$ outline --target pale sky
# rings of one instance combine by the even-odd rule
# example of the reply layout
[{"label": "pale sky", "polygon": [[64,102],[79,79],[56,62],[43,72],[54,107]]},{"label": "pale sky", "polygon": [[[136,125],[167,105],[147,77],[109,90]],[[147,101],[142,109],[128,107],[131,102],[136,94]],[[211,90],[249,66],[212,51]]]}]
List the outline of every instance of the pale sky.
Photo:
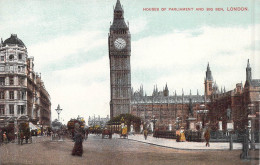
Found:
[{"label": "pale sky", "polygon": [[[125,13],[125,20],[129,21],[130,31],[132,38],[131,66],[132,70],[132,86],[136,91],[142,83],[147,95],[151,95],[154,85],[161,91],[167,82],[171,96],[175,90],[180,94],[183,87],[184,94],[189,94],[190,89],[195,94],[198,88],[200,94],[204,93],[203,84],[207,63],[209,62],[213,76],[219,87],[225,87],[227,91],[234,89],[237,82],[245,82],[245,71],[247,59],[250,59],[253,78],[260,78],[259,54],[260,50],[260,2],[256,0],[175,0],[121,0]],[[109,114],[110,89],[109,78],[108,36],[110,24],[113,20],[113,8],[116,4],[116,0],[97,1],[93,0],[48,0],[44,1],[36,0],[32,1],[20,0],[5,1],[0,0],[0,35],[5,41],[12,33],[17,34],[27,47],[29,56],[34,56],[35,72],[40,72],[46,87],[51,97],[52,107],[52,119],[57,118],[56,108],[59,103],[63,110],[60,115],[64,122],[79,115],[86,118],[95,114],[104,117]],[[225,11],[195,11],[195,8],[223,8]],[[249,11],[226,11],[231,7],[247,7]],[[167,10],[155,12],[143,11],[143,8],[153,8],[166,8]],[[194,8],[194,11],[168,11],[169,8]]]}]

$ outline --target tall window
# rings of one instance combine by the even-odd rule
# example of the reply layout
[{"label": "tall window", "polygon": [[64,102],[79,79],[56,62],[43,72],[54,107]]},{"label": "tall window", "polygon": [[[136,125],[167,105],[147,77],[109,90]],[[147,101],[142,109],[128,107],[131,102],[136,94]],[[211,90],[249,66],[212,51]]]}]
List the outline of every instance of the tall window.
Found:
[{"label": "tall window", "polygon": [[24,114],[25,112],[25,106],[23,105],[18,105],[17,108],[17,114]]},{"label": "tall window", "polygon": [[4,99],[5,97],[5,92],[4,91],[0,91],[0,99]]},{"label": "tall window", "polygon": [[10,114],[14,114],[14,106],[15,105],[11,104],[9,106],[9,112]]},{"label": "tall window", "polygon": [[10,71],[14,71],[14,66],[10,66]]},{"label": "tall window", "polygon": [[25,100],[25,94],[26,94],[23,90],[21,93],[21,99],[24,100]]},{"label": "tall window", "polygon": [[24,114],[25,112],[25,105],[21,105],[21,114]]},{"label": "tall window", "polygon": [[10,85],[14,85],[14,78],[13,77],[9,77],[9,83]]},{"label": "tall window", "polygon": [[1,61],[4,61],[4,56],[1,56]]},{"label": "tall window", "polygon": [[3,72],[5,70],[4,67],[0,67],[0,72]]},{"label": "tall window", "polygon": [[5,113],[5,105],[0,105],[0,115],[4,115]]},{"label": "tall window", "polygon": [[9,99],[13,100],[14,98],[14,91],[9,91]]},{"label": "tall window", "polygon": [[18,56],[19,60],[22,60],[22,54],[19,54]]},{"label": "tall window", "polygon": [[19,78],[18,81],[19,85],[24,85],[24,78]]},{"label": "tall window", "polygon": [[5,85],[5,77],[0,77],[0,85]]}]

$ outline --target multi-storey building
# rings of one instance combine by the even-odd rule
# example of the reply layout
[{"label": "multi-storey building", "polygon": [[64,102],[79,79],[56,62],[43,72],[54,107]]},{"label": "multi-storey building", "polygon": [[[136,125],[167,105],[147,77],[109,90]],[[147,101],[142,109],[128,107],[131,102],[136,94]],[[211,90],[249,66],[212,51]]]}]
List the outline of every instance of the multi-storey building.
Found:
[{"label": "multi-storey building", "polygon": [[114,9],[114,18],[113,23],[110,27],[110,31],[108,39],[110,67],[110,99],[111,97],[110,104],[110,117],[112,118],[121,114],[130,113],[131,91],[131,69],[130,65],[131,45],[131,36],[129,31],[129,27],[126,24],[124,20],[124,10],[123,10],[119,0],[118,0]]},{"label": "multi-storey building", "polygon": [[200,111],[202,110],[206,110],[204,104],[205,106],[205,101],[208,102],[210,101],[205,99],[204,95],[199,95],[199,93],[192,95],[193,94],[184,95],[183,91],[181,95],[177,95],[176,90],[173,96],[169,94],[167,83],[165,87],[162,91],[158,91],[157,86],[155,87],[151,96],[144,95],[143,87],[141,86],[139,90],[135,92],[132,92],[131,109],[131,113],[134,115],[142,118],[144,122],[149,123],[153,123],[156,119],[156,127],[160,127],[160,129],[169,129],[169,127],[176,128],[184,127],[188,127],[188,118],[195,118],[199,120],[196,120],[197,127],[201,128],[202,126],[206,121],[206,120],[203,121],[204,123],[202,123]]},{"label": "multi-storey building", "polygon": [[101,118],[100,116],[96,117],[95,115],[92,117],[89,116],[88,121],[88,125],[89,127],[98,126],[104,127],[106,124],[110,119],[108,115],[107,116],[106,118]]},{"label": "multi-storey building", "polygon": [[[209,115],[211,123],[211,127],[214,129],[227,130],[228,128],[228,123],[235,130],[241,130],[251,124],[259,131],[259,117],[260,105],[259,107],[260,101],[260,79],[252,79],[252,75],[249,60],[248,61],[246,71],[246,79],[244,87],[242,83],[237,83],[235,89],[226,92],[225,90],[217,91],[213,91],[210,97],[209,110]],[[253,123],[249,122],[253,121]]]},{"label": "multi-storey building", "polygon": [[155,87],[152,95],[148,96],[144,93],[142,85],[139,90],[134,93],[132,88],[131,111],[132,114],[142,118],[146,122],[152,122],[156,119],[156,126],[165,129],[171,125],[174,128],[178,128],[181,126],[188,128],[190,119],[194,120],[197,128],[202,128],[207,123],[214,130],[228,130],[228,123],[231,129],[238,130],[243,129],[250,124],[259,130],[259,119],[260,87],[260,79],[252,79],[251,67],[249,61],[248,62],[246,70],[246,81],[244,87],[242,83],[236,84],[235,90],[227,91],[225,89],[219,89],[215,81],[213,83],[213,77],[209,65],[207,66],[206,75],[204,83],[205,95],[192,95],[191,93],[188,95],[177,95],[175,91],[175,95],[170,96],[167,84],[162,91],[158,91],[157,86]]},{"label": "multi-storey building", "polygon": [[7,39],[3,42],[1,39],[0,50],[0,117],[12,117],[17,118],[24,115],[29,117],[30,121],[36,124],[41,124],[46,126],[50,125],[51,110],[51,106],[50,97],[44,86],[41,76],[34,72],[34,61],[33,57],[28,57],[27,49],[24,43],[18,38],[16,34],[12,34],[10,38]]}]

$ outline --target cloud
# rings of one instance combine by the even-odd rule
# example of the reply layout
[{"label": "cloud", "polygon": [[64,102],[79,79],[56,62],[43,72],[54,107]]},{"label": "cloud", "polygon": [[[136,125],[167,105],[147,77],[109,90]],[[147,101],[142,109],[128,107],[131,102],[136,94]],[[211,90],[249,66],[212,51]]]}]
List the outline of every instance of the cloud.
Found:
[{"label": "cloud", "polygon": [[58,62],[63,59],[75,54],[83,53],[99,47],[103,45],[106,45],[106,39],[105,39],[100,31],[83,31],[79,32],[63,36],[50,40],[46,42],[38,43],[35,45],[30,46],[28,49],[29,54],[32,56],[38,57],[35,59],[38,67],[40,68],[45,65],[52,62]]},{"label": "cloud", "polygon": [[[206,26],[198,29],[179,31],[174,31],[168,34],[164,34],[159,36],[152,36],[141,39],[132,43],[132,54],[131,58],[132,68],[132,74],[141,74],[146,75],[148,74],[152,77],[147,77],[145,78],[153,81],[145,81],[145,79],[140,78],[133,83],[134,84],[143,83],[145,88],[146,88],[151,92],[154,84],[160,84],[161,90],[167,81],[169,88],[180,90],[183,88],[188,92],[190,88],[195,93],[196,89],[200,89],[200,93],[204,93],[203,84],[207,62],[208,64],[209,61],[214,78],[220,86],[226,86],[226,89],[232,90],[237,82],[245,81],[245,68],[247,59],[251,59],[251,65],[255,67],[256,59],[259,59],[259,51],[251,48],[252,44],[260,39],[254,36],[254,30],[260,28],[258,24],[255,27],[251,26],[247,27],[214,27]],[[260,77],[260,71],[256,68],[252,68],[255,78]],[[140,87],[138,86],[134,86],[135,89]]]},{"label": "cloud", "polygon": [[[103,57],[93,61],[76,67],[59,70],[50,73],[50,75],[46,76],[45,81],[49,83],[49,88],[47,89],[51,92],[51,96],[55,96],[52,100],[53,108],[60,103],[64,110],[62,116],[66,121],[78,115],[86,117],[90,115],[97,114],[103,114],[100,116],[104,116],[109,113],[109,101],[110,97],[109,80],[109,66],[108,57]],[[53,119],[57,116],[54,112]],[[55,78],[55,81],[52,79]]]},{"label": "cloud", "polygon": [[136,34],[141,32],[145,30],[146,28],[147,23],[149,23],[146,21],[148,20],[143,17],[138,17],[140,18],[136,18],[132,20],[130,26],[130,30],[131,34]]}]

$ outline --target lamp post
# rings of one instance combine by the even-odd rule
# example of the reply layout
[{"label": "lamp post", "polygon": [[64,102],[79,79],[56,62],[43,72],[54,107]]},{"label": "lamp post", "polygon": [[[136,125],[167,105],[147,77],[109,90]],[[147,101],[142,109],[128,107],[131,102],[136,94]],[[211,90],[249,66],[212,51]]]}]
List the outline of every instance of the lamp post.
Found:
[{"label": "lamp post", "polygon": [[57,110],[58,116],[58,122],[59,120],[59,116],[62,110],[60,107],[59,103],[56,110],[55,108],[56,112]]}]

